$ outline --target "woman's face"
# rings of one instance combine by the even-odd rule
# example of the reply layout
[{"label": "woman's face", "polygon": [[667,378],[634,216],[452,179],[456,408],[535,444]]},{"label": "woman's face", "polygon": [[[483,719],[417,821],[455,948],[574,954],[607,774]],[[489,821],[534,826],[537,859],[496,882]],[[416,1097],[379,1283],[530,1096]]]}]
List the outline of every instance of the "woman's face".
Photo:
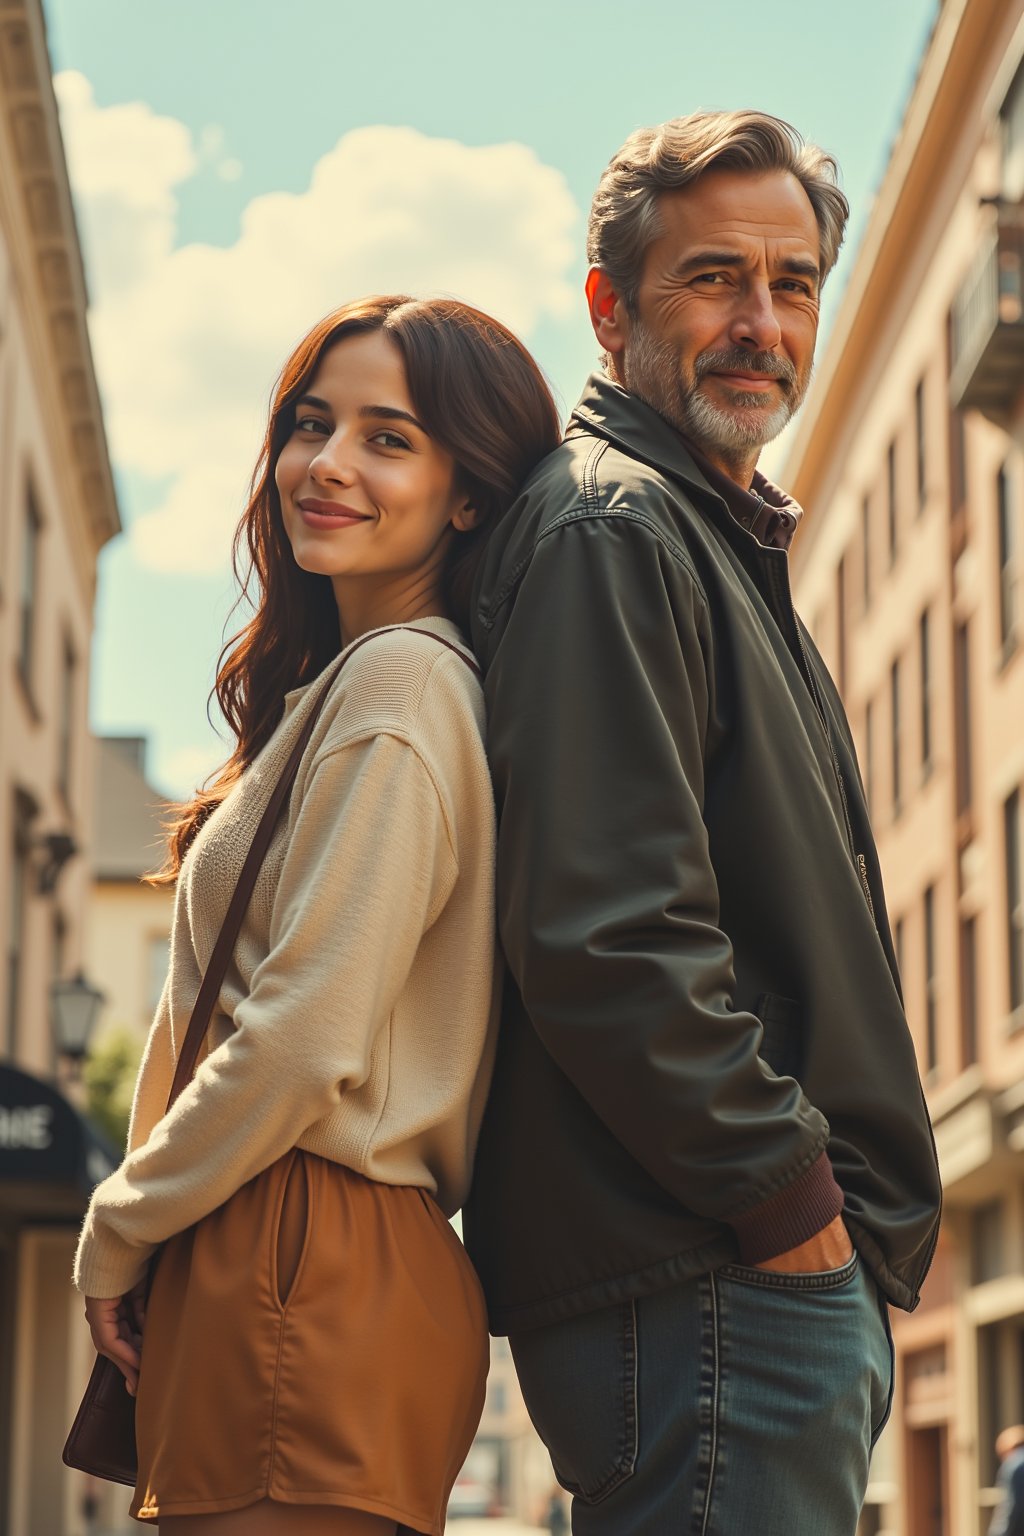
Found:
[{"label": "woman's face", "polygon": [[323,354],[309,386],[295,404],[295,426],[278,459],[275,472],[285,529],[299,567],[332,578],[340,609],[353,600],[361,610],[371,596],[379,616],[369,616],[372,626],[392,621],[386,615],[438,588],[452,529],[469,529],[475,517],[456,485],[455,462],[420,426],[408,389],[401,352],[381,331],[344,337]]}]

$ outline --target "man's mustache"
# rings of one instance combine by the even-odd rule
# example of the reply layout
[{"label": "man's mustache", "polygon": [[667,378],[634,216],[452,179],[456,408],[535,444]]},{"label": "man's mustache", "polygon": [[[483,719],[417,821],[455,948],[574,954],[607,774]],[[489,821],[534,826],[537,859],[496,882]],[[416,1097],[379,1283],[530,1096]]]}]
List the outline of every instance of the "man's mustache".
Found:
[{"label": "man's mustache", "polygon": [[710,372],[733,371],[759,373],[779,379],[789,385],[795,385],[797,381],[796,369],[788,360],[769,351],[753,352],[737,347],[715,351],[709,351],[699,354],[694,363],[694,372],[697,383]]}]

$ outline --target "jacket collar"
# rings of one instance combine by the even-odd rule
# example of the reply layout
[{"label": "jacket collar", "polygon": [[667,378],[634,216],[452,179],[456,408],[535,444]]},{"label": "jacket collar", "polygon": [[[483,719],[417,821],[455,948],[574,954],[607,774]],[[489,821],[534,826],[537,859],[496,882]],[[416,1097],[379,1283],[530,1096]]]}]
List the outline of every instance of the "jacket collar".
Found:
[{"label": "jacket collar", "polygon": [[608,438],[630,456],[639,459],[698,493],[700,508],[721,518],[722,512],[763,545],[788,549],[803,511],[798,503],[756,470],[749,493],[727,479],[653,409],[600,372],[592,373],[570,420],[566,436],[571,437],[584,430]]}]

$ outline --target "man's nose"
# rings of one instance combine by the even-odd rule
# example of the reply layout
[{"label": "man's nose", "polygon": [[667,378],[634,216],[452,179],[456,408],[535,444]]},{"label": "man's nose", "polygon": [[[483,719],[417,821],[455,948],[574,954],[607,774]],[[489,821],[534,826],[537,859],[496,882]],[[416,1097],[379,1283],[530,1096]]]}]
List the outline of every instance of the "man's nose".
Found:
[{"label": "man's nose", "polygon": [[766,281],[756,281],[743,286],[730,329],[730,339],[736,344],[758,351],[771,350],[781,341],[781,329],[775,313],[772,290]]}]

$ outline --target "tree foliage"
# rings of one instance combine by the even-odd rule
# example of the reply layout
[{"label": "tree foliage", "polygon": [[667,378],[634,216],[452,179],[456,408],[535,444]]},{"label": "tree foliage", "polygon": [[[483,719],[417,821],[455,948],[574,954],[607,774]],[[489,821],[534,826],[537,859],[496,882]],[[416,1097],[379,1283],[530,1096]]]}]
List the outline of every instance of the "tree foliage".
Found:
[{"label": "tree foliage", "polygon": [[87,1094],[87,1113],[118,1151],[123,1151],[126,1145],[133,1091],[141,1056],[141,1042],[136,1033],[123,1026],[113,1026],[106,1030],[90,1053],[82,1072]]}]

